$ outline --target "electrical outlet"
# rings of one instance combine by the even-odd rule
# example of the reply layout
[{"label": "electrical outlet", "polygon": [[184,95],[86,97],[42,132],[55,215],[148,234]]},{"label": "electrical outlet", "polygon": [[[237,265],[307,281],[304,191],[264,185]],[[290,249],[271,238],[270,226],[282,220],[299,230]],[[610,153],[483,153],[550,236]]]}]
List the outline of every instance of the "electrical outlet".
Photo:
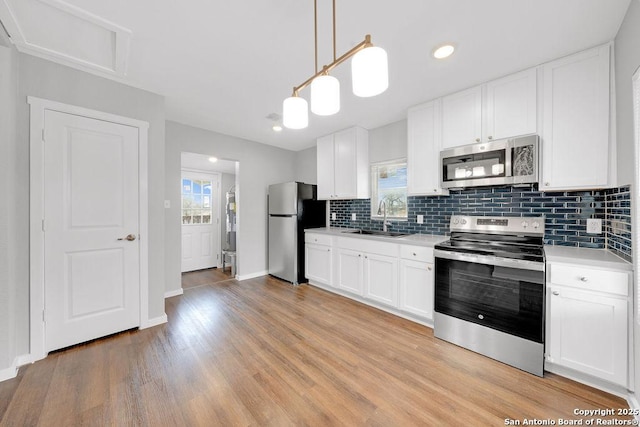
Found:
[{"label": "electrical outlet", "polygon": [[424,220],[423,219],[423,215],[417,215],[417,223],[419,224],[423,224]]},{"label": "electrical outlet", "polygon": [[587,219],[587,233],[592,234],[602,234],[602,219],[597,219],[589,218],[591,219]]},{"label": "electrical outlet", "polygon": [[352,213],[351,215],[351,219],[352,221],[356,221],[357,217],[356,218],[356,213]]},{"label": "electrical outlet", "polygon": [[337,213],[333,212],[331,214],[331,220],[336,220],[337,218],[336,214]]},{"label": "electrical outlet", "polygon": [[165,209],[169,209],[171,207],[170,202],[170,200],[164,200],[164,207]]}]

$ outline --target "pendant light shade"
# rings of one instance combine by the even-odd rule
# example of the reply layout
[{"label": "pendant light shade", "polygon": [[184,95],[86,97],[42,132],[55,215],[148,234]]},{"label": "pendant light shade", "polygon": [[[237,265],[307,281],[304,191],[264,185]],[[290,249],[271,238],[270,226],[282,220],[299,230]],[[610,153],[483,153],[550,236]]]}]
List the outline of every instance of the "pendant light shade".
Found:
[{"label": "pendant light shade", "polygon": [[290,129],[302,129],[308,127],[308,104],[305,99],[297,96],[287,97],[283,102],[283,125]]},{"label": "pendant light shade", "polygon": [[311,111],[317,115],[326,116],[336,114],[340,109],[340,85],[338,79],[329,75],[321,75],[313,79],[310,86],[310,91]]},{"label": "pendant light shade", "polygon": [[388,67],[387,54],[385,50],[379,47],[372,46],[361,50],[355,54],[352,60],[352,76],[353,92],[356,96],[365,97],[371,97],[379,94],[385,91],[388,87]]}]

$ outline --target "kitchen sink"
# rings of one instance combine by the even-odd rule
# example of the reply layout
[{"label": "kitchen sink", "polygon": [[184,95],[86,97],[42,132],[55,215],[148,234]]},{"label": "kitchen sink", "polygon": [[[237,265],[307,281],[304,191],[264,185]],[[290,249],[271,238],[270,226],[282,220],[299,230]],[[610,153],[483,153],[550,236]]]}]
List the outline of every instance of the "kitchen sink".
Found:
[{"label": "kitchen sink", "polygon": [[400,237],[407,236],[410,234],[398,232],[383,231],[373,230],[354,230],[352,231],[347,231],[346,233],[376,236],[391,237]]}]

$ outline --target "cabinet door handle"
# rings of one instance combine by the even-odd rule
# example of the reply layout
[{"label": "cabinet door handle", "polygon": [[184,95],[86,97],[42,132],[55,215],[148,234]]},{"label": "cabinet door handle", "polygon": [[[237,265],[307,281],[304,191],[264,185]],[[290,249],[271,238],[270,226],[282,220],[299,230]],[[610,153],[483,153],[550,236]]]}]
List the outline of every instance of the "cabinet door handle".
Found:
[{"label": "cabinet door handle", "polygon": [[553,291],[552,294],[556,296],[560,295],[561,294],[557,291]]},{"label": "cabinet door handle", "polygon": [[546,186],[550,186],[550,183],[549,182],[545,182],[544,186],[545,185]]},{"label": "cabinet door handle", "polygon": [[358,254],[358,257],[361,257],[361,254]]},{"label": "cabinet door handle", "polygon": [[430,271],[432,270],[432,267],[428,266],[430,267],[427,267],[427,270]]},{"label": "cabinet door handle", "polygon": [[488,139],[491,140],[494,138],[492,136],[488,136]]},{"label": "cabinet door handle", "polygon": [[580,276],[580,281],[584,282],[588,282],[588,278],[584,276],[582,276],[581,278]]},{"label": "cabinet door handle", "polygon": [[411,253],[414,255],[412,256],[416,256],[416,253],[415,252]]},{"label": "cabinet door handle", "polygon": [[480,142],[482,140],[480,138],[476,138],[475,140],[476,142]]}]

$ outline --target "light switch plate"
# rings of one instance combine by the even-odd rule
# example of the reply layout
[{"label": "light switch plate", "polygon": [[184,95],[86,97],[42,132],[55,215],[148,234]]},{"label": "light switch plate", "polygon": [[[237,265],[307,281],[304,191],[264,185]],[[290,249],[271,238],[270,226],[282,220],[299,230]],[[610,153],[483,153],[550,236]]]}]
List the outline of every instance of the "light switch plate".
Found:
[{"label": "light switch plate", "polygon": [[352,213],[351,215],[351,219],[352,221],[356,221],[356,213]]},{"label": "light switch plate", "polygon": [[331,220],[335,220],[337,219],[336,214],[337,213],[333,212],[331,214]]},{"label": "light switch plate", "polygon": [[602,234],[602,219],[596,219],[590,218],[588,219],[587,220],[587,233],[592,234]]},{"label": "light switch plate", "polygon": [[164,207],[165,209],[169,209],[171,207],[170,202],[170,200],[164,200]]},{"label": "light switch plate", "polygon": [[419,224],[423,224],[424,220],[423,219],[423,215],[417,215],[417,223]]}]

